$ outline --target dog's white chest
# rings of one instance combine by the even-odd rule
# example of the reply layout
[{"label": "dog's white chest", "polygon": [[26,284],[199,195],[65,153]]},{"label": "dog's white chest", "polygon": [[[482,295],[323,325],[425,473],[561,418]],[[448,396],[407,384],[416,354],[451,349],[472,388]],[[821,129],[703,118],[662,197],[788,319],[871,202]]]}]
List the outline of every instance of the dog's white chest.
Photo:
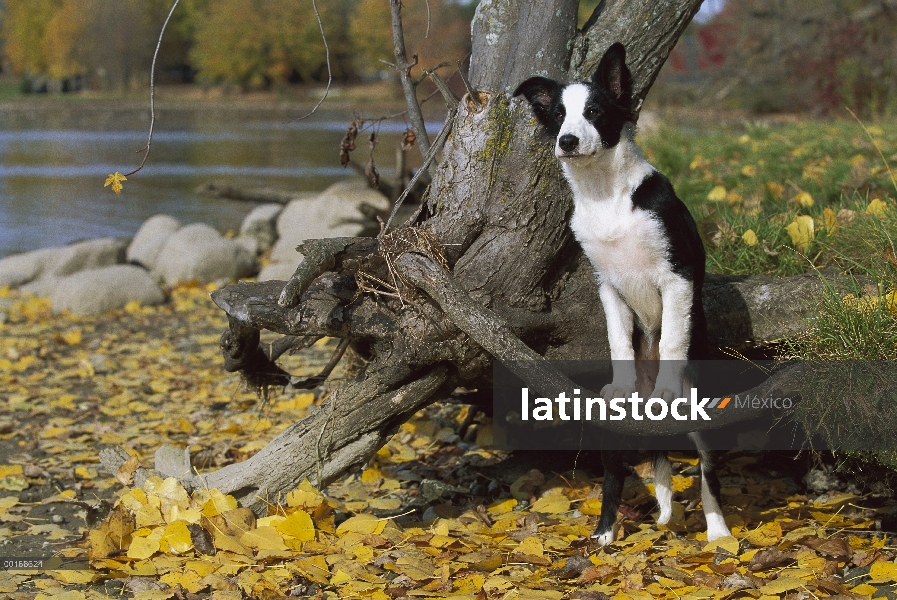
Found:
[{"label": "dog's white chest", "polygon": [[571,228],[591,263],[601,283],[613,286],[620,294],[636,315],[642,328],[648,333],[660,330],[662,308],[660,289],[661,281],[669,271],[667,256],[667,241],[660,225],[646,210],[633,209],[630,202],[608,200],[598,201],[576,199]]}]

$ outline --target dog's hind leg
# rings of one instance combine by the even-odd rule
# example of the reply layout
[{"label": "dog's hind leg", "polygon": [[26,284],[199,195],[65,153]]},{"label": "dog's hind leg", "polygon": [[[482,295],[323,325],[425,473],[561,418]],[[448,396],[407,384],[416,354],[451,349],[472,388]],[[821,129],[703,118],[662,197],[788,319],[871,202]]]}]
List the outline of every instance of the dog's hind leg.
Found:
[{"label": "dog's hind leg", "polygon": [[614,530],[627,471],[620,453],[616,451],[602,451],[601,456],[604,469],[604,480],[602,490],[602,505],[601,514],[595,532],[591,537],[596,540],[600,546],[604,546],[614,541]]},{"label": "dog's hind leg", "polygon": [[656,523],[663,525],[667,524],[670,520],[672,516],[672,498],[673,494],[672,485],[672,471],[670,462],[665,452],[656,452],[653,457],[654,473],[655,496],[658,504],[660,513]]},{"label": "dog's hind leg", "polygon": [[726,524],[721,507],[721,488],[716,469],[716,454],[707,448],[698,432],[694,432],[688,435],[695,444],[699,452],[701,472],[701,494],[703,510],[707,524],[707,538],[709,542],[732,534]]}]

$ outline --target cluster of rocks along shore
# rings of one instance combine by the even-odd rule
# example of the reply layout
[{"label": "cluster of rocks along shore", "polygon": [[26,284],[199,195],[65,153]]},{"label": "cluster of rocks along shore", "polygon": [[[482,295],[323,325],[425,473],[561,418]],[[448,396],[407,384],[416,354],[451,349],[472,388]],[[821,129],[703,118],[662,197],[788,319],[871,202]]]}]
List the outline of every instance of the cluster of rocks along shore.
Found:
[{"label": "cluster of rocks along shore", "polygon": [[[152,216],[144,222],[133,238],[104,238],[81,241],[62,247],[49,247],[0,259],[0,287],[19,289],[21,293],[50,298],[54,312],[66,310],[81,316],[101,313],[137,301],[147,306],[166,302],[165,288],[191,281],[223,285],[241,278],[257,276],[258,280],[288,280],[303,257],[295,249],[306,239],[358,235],[366,224],[365,212],[369,215],[372,207],[381,213],[389,208],[387,198],[367,185],[361,178],[337,182],[319,194],[299,194],[285,204],[271,203],[256,205],[245,218],[236,237],[226,237],[209,225],[201,223],[183,224],[172,216],[161,214]],[[259,258],[267,255],[267,264],[262,268]]]}]

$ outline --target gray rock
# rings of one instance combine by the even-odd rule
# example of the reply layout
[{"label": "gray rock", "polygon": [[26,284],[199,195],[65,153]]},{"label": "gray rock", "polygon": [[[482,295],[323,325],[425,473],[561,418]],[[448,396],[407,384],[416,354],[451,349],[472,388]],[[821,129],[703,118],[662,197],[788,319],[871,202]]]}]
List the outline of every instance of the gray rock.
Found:
[{"label": "gray rock", "polygon": [[67,246],[41,249],[12,256],[0,260],[0,286],[19,287],[30,282],[46,278],[66,276],[84,270],[124,263],[128,240],[120,238],[100,238],[73,243]]},{"label": "gray rock", "polygon": [[182,228],[170,236],[156,259],[156,271],[166,284],[195,280],[206,282],[235,279],[252,275],[256,269],[255,255],[240,243],[223,237],[213,228],[204,224],[191,224]]},{"label": "gray rock", "polygon": [[64,277],[54,279],[54,284],[49,294],[54,312],[68,310],[79,316],[93,315],[124,306],[131,301],[138,301],[145,305],[153,305],[163,303],[166,299],[165,294],[150,274],[143,268],[131,265],[115,265],[107,267],[86,270]]},{"label": "gray rock", "polygon": [[253,237],[240,235],[233,240],[245,248],[254,255],[259,254],[264,251],[260,249],[259,241]]},{"label": "gray rock", "polygon": [[272,280],[287,281],[294,273],[298,264],[294,265],[290,263],[280,262],[282,263],[271,263],[262,268],[257,277],[258,281],[268,281]]},{"label": "gray rock", "polygon": [[125,263],[126,251],[130,240],[126,238],[99,238],[75,243],[61,248],[57,261],[45,275],[55,277],[62,277],[85,270]]},{"label": "gray rock", "polygon": [[0,260],[0,287],[7,286],[11,288],[17,288],[40,277],[54,263],[59,252],[60,248],[46,248],[10,256]]},{"label": "gray rock", "polygon": [[[389,209],[389,200],[379,192],[368,187],[365,180],[358,178],[348,180],[334,184],[314,198],[293,200],[284,208],[277,220],[278,240],[272,249],[270,257],[272,264],[282,263],[287,266],[282,268],[278,267],[276,272],[281,273],[288,269],[290,276],[303,257],[296,251],[296,247],[306,240],[334,237],[350,237],[358,235],[363,227],[364,217],[360,211],[360,206],[365,203],[380,209]],[[265,269],[265,276],[273,272],[274,266]],[[260,274],[259,281],[264,280]]]},{"label": "gray rock", "polygon": [[151,217],[142,224],[128,248],[126,257],[128,262],[142,265],[152,271],[155,267],[157,258],[169,237],[181,227],[181,223],[173,217],[163,214],[159,214]]},{"label": "gray rock", "polygon": [[254,208],[244,219],[240,229],[240,236],[254,238],[258,243],[257,252],[263,252],[272,247],[277,240],[278,235],[277,228],[277,220],[284,207],[280,204],[264,204]]}]

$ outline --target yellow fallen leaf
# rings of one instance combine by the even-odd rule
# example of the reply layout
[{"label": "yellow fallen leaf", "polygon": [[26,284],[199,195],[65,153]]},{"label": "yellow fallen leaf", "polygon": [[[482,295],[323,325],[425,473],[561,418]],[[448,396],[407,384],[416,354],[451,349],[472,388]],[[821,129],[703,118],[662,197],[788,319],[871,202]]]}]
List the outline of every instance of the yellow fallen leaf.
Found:
[{"label": "yellow fallen leaf", "polygon": [[165,528],[164,532],[160,541],[160,549],[164,552],[171,554],[181,554],[190,550],[193,546],[191,535],[189,530],[185,521],[178,520],[168,524]]},{"label": "yellow fallen leaf", "polygon": [[528,537],[523,540],[513,552],[540,557],[544,555],[544,549],[543,545],[539,539],[535,537]]},{"label": "yellow fallen leaf", "polygon": [[337,534],[342,534],[350,532],[357,533],[365,535],[377,533],[381,533],[385,527],[386,521],[367,514],[359,514],[348,519],[339,525],[336,530]]},{"label": "yellow fallen leaf", "polygon": [[23,467],[20,465],[0,465],[0,478],[11,476],[23,476]]},{"label": "yellow fallen leaf", "polygon": [[725,550],[733,555],[737,555],[739,550],[739,543],[737,539],[732,536],[725,536],[706,544],[703,549],[705,552],[710,550],[719,549]]},{"label": "yellow fallen leaf", "polygon": [[888,204],[880,199],[876,198],[871,201],[867,207],[865,213],[873,215],[879,217],[884,217],[889,208]]},{"label": "yellow fallen leaf", "polygon": [[77,590],[59,591],[58,588],[51,590],[46,590],[52,594],[51,595],[43,594],[38,594],[34,596],[34,600],[85,600],[86,596],[83,592]]},{"label": "yellow fallen leaf", "polygon": [[785,190],[784,186],[776,182],[767,182],[766,185],[767,190],[772,197],[777,200],[781,200],[784,194]]},{"label": "yellow fallen leaf", "polygon": [[725,187],[721,185],[716,185],[708,194],[707,199],[712,202],[721,202],[726,200],[727,196],[727,191]]},{"label": "yellow fallen leaf", "polygon": [[672,487],[674,492],[679,493],[683,492],[687,490],[696,484],[696,479],[691,477],[686,477],[673,475],[672,480]]},{"label": "yellow fallen leaf", "polygon": [[755,246],[758,242],[758,238],[756,234],[752,229],[748,229],[742,236],[744,243],[748,246]]},{"label": "yellow fallen leaf", "polygon": [[750,531],[745,535],[744,539],[755,546],[765,547],[777,544],[781,540],[782,534],[781,526],[777,521],[765,523],[756,529]]},{"label": "yellow fallen leaf", "polygon": [[301,541],[310,541],[315,539],[315,528],[312,520],[309,514],[302,510],[297,510],[276,526],[276,528],[281,534],[290,536]]},{"label": "yellow fallen leaf", "polygon": [[792,242],[799,251],[805,250],[814,240],[814,222],[812,217],[805,215],[796,216],[792,222],[785,229],[791,238]]},{"label": "yellow fallen leaf", "polygon": [[261,550],[286,550],[288,549],[284,543],[282,534],[276,528],[268,526],[264,526],[256,529],[245,532],[240,538],[240,543],[247,546]]},{"label": "yellow fallen leaf", "polygon": [[384,497],[375,499],[370,502],[369,506],[371,509],[387,511],[391,510],[395,510],[401,507],[402,503],[399,498]]},{"label": "yellow fallen leaf", "polygon": [[595,498],[586,498],[580,506],[580,511],[583,514],[596,516],[601,514],[602,500]]},{"label": "yellow fallen leaf", "polygon": [[795,197],[794,195],[793,201],[803,207],[808,208],[814,206],[814,200],[810,194],[804,191],[800,191]]},{"label": "yellow fallen leaf", "polygon": [[307,478],[299,485],[297,489],[292,491],[287,494],[287,506],[291,507],[308,508],[314,509],[323,503],[324,499],[323,495],[308,482]]},{"label": "yellow fallen leaf", "polygon": [[207,516],[212,517],[237,508],[237,500],[231,496],[226,495],[216,489],[209,490],[209,499],[202,505],[202,513]]},{"label": "yellow fallen leaf", "polygon": [[773,581],[760,587],[759,591],[763,594],[772,595],[778,595],[788,591],[801,588],[807,583],[803,580],[795,577],[780,577]]},{"label": "yellow fallen leaf", "polygon": [[64,583],[73,584],[86,584],[90,583],[99,577],[99,573],[95,571],[85,570],[58,570],[54,571],[48,571],[48,574],[55,579]]},{"label": "yellow fallen leaf", "polygon": [[337,586],[345,584],[349,582],[353,579],[350,575],[341,570],[337,570],[329,582],[332,585]]},{"label": "yellow fallen leaf", "polygon": [[532,506],[530,511],[535,512],[551,514],[563,513],[570,510],[570,501],[564,496],[560,494],[550,494],[538,499]]},{"label": "yellow fallen leaf", "polygon": [[69,346],[74,346],[80,344],[82,340],[82,333],[81,329],[76,329],[60,335],[61,339]]},{"label": "yellow fallen leaf", "polygon": [[897,581],[897,563],[889,562],[878,562],[871,565],[869,574],[872,579],[883,580]]},{"label": "yellow fallen leaf", "polygon": [[840,228],[840,224],[837,217],[836,213],[830,208],[826,207],[823,212],[823,215],[826,227],[827,232],[831,235],[835,234]]},{"label": "yellow fallen leaf", "polygon": [[749,177],[753,177],[757,175],[757,170],[756,166],[752,165],[744,165],[741,170],[742,175]]},{"label": "yellow fallen leaf", "polygon": [[152,537],[134,537],[127,551],[127,557],[138,560],[148,558],[160,550],[160,540]]},{"label": "yellow fallen leaf", "polygon": [[510,512],[517,506],[518,502],[515,498],[508,498],[507,499],[495,501],[487,508],[488,512],[493,515],[502,515]]}]

